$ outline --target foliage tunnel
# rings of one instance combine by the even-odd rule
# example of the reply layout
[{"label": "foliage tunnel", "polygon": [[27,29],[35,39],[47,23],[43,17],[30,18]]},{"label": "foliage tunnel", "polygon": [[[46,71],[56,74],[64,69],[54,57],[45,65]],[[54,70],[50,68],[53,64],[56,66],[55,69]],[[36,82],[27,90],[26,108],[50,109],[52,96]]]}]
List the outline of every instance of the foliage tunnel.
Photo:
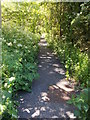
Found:
[{"label": "foliage tunnel", "polygon": [[[90,18],[90,2],[85,3],[83,2],[68,3],[64,2],[59,2],[55,3],[49,2],[12,2],[8,3],[6,2],[2,2],[2,36],[1,34],[2,42],[2,66],[1,64],[2,70],[2,88],[1,86],[2,94],[2,99],[0,98],[1,103],[0,104],[0,115],[2,115],[2,120],[7,119],[17,118],[17,108],[16,110],[17,104],[15,100],[14,102],[14,99],[18,90],[32,91],[31,90],[32,82],[33,80],[38,78],[37,66],[38,60],[37,62],[37,57],[39,48],[38,43],[40,39],[41,34],[45,32],[45,38],[47,41],[49,46],[57,55],[61,62],[65,65],[66,71],[66,75],[67,79],[74,78],[77,82],[77,84],[80,84],[81,94],[75,98],[73,97],[71,101],[69,101],[69,103],[73,103],[78,109],[78,111],[74,114],[79,118],[87,119],[87,115],[89,111],[89,103],[88,93],[90,85],[90,72],[89,74],[90,69],[90,65],[89,61],[90,51],[89,30]],[[83,94],[87,95],[87,100],[85,97]],[[8,114],[8,118],[7,117]]]}]

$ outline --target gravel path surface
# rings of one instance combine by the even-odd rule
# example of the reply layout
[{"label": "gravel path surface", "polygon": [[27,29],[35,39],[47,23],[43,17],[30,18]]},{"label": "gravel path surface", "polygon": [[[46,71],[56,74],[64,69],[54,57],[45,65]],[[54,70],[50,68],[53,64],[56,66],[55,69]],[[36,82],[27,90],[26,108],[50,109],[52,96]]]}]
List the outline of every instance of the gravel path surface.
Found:
[{"label": "gravel path surface", "polygon": [[46,39],[41,39],[40,44],[39,42],[40,50],[38,58],[39,62],[38,67],[38,71],[40,75],[40,77],[38,80],[34,80],[33,83],[32,87],[32,91],[31,93],[22,91],[18,93],[20,105],[18,108],[18,118],[69,118],[74,118],[73,113],[73,112],[75,108],[72,106],[66,103],[70,98],[74,91],[73,83],[70,83],[70,82],[66,80],[64,67],[63,66],[59,61],[57,57],[53,54],[49,48],[47,48],[47,44],[45,40]]}]

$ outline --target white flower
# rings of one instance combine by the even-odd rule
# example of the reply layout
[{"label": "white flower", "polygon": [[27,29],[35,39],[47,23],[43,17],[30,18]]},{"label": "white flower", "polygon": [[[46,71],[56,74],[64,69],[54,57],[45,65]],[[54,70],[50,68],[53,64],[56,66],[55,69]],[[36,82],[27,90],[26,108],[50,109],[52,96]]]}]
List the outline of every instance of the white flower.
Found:
[{"label": "white flower", "polygon": [[14,43],[16,43],[16,40],[14,40]]},{"label": "white flower", "polygon": [[82,12],[79,13],[82,14]]},{"label": "white flower", "polygon": [[12,46],[12,43],[11,42],[6,44],[9,46]]},{"label": "white flower", "polygon": [[31,36],[30,39],[31,40],[32,40]]},{"label": "white flower", "polygon": [[21,47],[22,47],[22,44],[19,44],[16,46]]},{"label": "white flower", "polygon": [[[1,104],[0,105],[0,112],[2,113],[6,108],[6,106]],[[0,113],[0,115],[1,115],[1,114]]]},{"label": "white flower", "polygon": [[7,83],[5,83],[4,85],[5,89],[7,87]]},{"label": "white flower", "polygon": [[29,47],[25,46],[26,49]]},{"label": "white flower", "polygon": [[15,80],[15,77],[11,77],[10,79],[9,77],[9,81],[11,81]]}]

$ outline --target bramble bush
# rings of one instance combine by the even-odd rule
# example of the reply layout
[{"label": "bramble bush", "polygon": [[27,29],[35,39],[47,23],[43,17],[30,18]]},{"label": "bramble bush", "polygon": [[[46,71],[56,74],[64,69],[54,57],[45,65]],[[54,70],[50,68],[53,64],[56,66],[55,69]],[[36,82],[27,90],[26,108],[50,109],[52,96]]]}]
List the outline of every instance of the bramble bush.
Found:
[{"label": "bramble bush", "polygon": [[[39,35],[34,35],[36,34],[31,33],[28,31],[24,31],[19,27],[18,27],[13,24],[13,26],[11,26],[4,24],[2,28],[2,104],[0,104],[0,116],[1,114],[4,120],[6,116],[7,120],[8,119],[17,117],[17,111],[15,107],[17,104],[13,99],[13,98],[15,94],[18,90],[22,90],[29,91],[30,93],[31,89],[32,81],[38,77],[37,68],[37,59],[36,61],[38,50],[38,44],[40,37]],[[8,118],[7,119],[7,114],[10,117]]]},{"label": "bramble bush", "polygon": [[4,2],[3,0],[2,5],[2,89],[1,87],[2,93],[2,97],[0,105],[0,115],[2,115],[2,119],[8,119],[17,118],[17,112],[16,108],[18,104],[17,103],[14,99],[17,92],[19,90],[31,91],[32,81],[35,79],[39,76],[37,72],[37,55],[39,47],[38,48],[38,43],[40,39],[40,35],[38,33],[40,32],[38,28],[40,26],[38,20],[40,21],[40,16],[41,14],[39,8],[40,10],[40,4],[33,2],[27,3],[29,2]]}]

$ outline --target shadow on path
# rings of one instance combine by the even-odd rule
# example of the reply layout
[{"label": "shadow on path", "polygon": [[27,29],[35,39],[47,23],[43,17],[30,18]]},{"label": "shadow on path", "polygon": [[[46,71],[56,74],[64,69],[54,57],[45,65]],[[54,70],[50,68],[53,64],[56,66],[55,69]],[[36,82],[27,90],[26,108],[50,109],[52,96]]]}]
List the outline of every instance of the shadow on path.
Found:
[{"label": "shadow on path", "polygon": [[39,63],[38,66],[38,73],[40,74],[40,78],[37,80],[33,81],[32,88],[32,93],[25,92],[23,91],[18,93],[20,105],[18,108],[18,117],[21,118],[69,118],[74,118],[73,113],[73,112],[75,108],[72,106],[66,103],[70,98],[73,93],[74,89],[74,85],[70,83],[65,78],[65,71],[63,65],[61,64],[60,63],[57,57],[51,52],[49,48],[47,48],[47,44],[45,40],[46,39],[41,39],[40,44],[39,42],[40,50],[38,58]]}]

